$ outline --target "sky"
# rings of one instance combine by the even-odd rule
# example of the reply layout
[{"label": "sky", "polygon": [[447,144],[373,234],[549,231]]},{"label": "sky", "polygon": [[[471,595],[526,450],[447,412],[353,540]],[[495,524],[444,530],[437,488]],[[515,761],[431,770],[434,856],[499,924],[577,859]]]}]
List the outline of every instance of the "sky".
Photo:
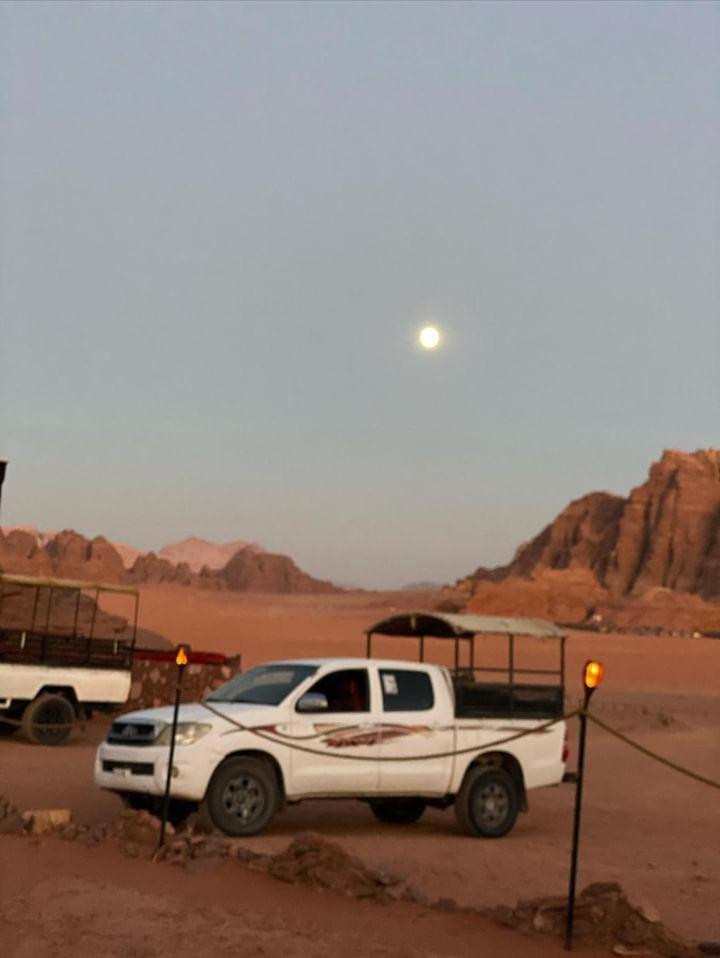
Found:
[{"label": "sky", "polygon": [[[10,461],[3,493],[2,524],[29,523],[45,529],[73,528],[151,549],[192,534],[218,541],[249,538],[292,557],[313,575],[376,589],[421,580],[452,581],[479,566],[503,563],[572,499],[597,488],[627,495],[665,448],[693,449],[720,445],[720,283],[719,276],[720,5],[716,3],[212,2],[37,2],[0,5],[0,457]],[[416,332],[428,320],[443,330],[441,349],[418,349]]]}]

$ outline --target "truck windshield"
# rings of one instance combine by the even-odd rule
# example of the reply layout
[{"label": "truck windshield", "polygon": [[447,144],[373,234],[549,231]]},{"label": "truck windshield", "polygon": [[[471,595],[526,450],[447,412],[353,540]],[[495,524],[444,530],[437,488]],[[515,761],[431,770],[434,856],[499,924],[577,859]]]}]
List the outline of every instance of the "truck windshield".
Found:
[{"label": "truck windshield", "polygon": [[207,701],[222,702],[237,702],[267,705],[278,705],[305,679],[317,671],[317,666],[288,664],[276,664],[259,666],[235,677],[214,691],[207,697]]}]

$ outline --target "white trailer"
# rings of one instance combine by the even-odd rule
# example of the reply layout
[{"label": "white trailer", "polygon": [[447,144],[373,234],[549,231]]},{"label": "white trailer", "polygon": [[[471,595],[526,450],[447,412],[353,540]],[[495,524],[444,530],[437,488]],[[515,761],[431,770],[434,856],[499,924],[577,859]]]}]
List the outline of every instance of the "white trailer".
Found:
[{"label": "white trailer", "polygon": [[[133,654],[137,630],[139,594],[135,588],[71,580],[0,574],[0,733],[9,734],[21,729],[30,740],[38,744],[59,745],[67,739],[75,722],[97,711],[113,711],[126,702],[130,691]],[[132,597],[134,606],[133,622],[130,636],[98,634],[98,599],[104,593],[118,593]]]}]

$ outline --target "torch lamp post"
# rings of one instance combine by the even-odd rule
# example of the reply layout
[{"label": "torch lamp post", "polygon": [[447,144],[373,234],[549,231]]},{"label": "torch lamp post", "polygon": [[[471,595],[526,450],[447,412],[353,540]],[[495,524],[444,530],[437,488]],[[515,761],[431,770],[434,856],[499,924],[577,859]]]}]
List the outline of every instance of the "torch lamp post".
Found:
[{"label": "torch lamp post", "polygon": [[173,768],[180,699],[181,695],[183,674],[189,660],[190,645],[179,645],[176,651],[175,662],[177,666],[177,677],[176,681],[174,705],[168,761],[166,784],[162,808],[161,827],[158,848],[163,847],[165,840],[166,825],[169,811],[171,783],[173,772]]},{"label": "torch lamp post", "polygon": [[573,828],[571,863],[564,947],[567,951],[572,950],[572,944],[579,841],[584,771],[588,704],[594,691],[601,683],[604,673],[604,667],[602,663],[592,660],[585,662],[583,674],[584,702],[579,715],[580,725],[580,732]]}]

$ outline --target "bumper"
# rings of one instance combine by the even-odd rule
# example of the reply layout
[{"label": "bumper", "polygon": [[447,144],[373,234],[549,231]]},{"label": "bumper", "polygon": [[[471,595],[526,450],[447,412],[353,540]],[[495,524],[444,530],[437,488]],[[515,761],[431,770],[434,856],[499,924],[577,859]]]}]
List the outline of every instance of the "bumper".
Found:
[{"label": "bumper", "polygon": [[[103,743],[98,748],[95,761],[94,779],[97,786],[114,791],[131,792],[160,796],[165,792],[170,747],[128,747]],[[214,756],[203,755],[195,746],[176,747],[173,763],[173,774],[171,780],[171,796],[201,802],[216,763]]]}]

